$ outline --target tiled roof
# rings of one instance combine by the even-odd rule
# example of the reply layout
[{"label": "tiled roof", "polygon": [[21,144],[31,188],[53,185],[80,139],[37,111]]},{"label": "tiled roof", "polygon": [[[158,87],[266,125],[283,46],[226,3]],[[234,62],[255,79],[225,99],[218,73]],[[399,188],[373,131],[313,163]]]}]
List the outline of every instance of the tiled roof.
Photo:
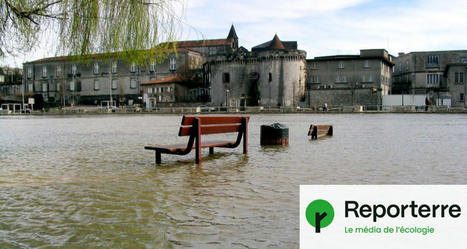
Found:
[{"label": "tiled roof", "polygon": [[[27,62],[25,63],[37,63],[56,62],[74,60],[76,60],[80,57],[76,56],[59,56],[55,57],[43,58],[38,60]],[[96,59],[109,58],[116,57],[120,56],[124,54],[124,52],[115,52],[111,53],[99,53],[82,56],[86,59]],[[186,52],[188,51],[198,53],[200,52],[193,50],[188,47],[180,48],[182,47],[177,47],[176,51],[180,53],[181,52]],[[165,52],[171,53],[175,51],[176,50],[170,49],[163,49],[167,51]],[[145,51],[149,51],[151,50],[147,50]]]},{"label": "tiled roof", "polygon": [[272,40],[261,44],[256,46],[252,48],[252,51],[273,50],[297,50],[297,42],[295,41],[281,41],[277,35],[277,33]]},{"label": "tiled roof", "polygon": [[283,44],[278,37],[276,33],[273,39],[270,44],[269,48],[272,49],[282,50],[286,48],[284,46]]},{"label": "tiled roof", "polygon": [[140,84],[143,85],[152,85],[166,83],[202,83],[198,81],[200,80],[195,80],[190,77],[179,74],[173,74],[175,75],[170,75],[166,77],[149,81]]},{"label": "tiled roof", "polygon": [[232,40],[228,39],[214,39],[212,40],[201,40],[183,41],[179,41],[175,43],[177,48],[187,48],[199,47],[218,46],[230,45]]}]

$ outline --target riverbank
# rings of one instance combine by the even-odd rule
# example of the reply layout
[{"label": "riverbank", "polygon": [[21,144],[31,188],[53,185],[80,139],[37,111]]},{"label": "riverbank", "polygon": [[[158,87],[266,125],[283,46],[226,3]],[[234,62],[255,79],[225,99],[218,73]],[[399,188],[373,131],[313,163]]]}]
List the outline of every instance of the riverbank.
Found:
[{"label": "riverbank", "polygon": [[12,112],[0,111],[0,115],[78,115],[121,114],[234,114],[239,113],[252,114],[299,113],[308,113],[313,114],[331,113],[335,114],[340,113],[344,114],[353,113],[367,113],[371,114],[378,113],[440,113],[467,113],[467,108],[461,107],[431,106],[426,107],[424,106],[374,106],[369,107],[361,106],[347,106],[331,107],[326,111],[321,108],[280,107],[192,107],[173,107],[155,108],[151,110],[146,110],[139,107],[125,107],[110,109],[100,107],[88,106],[76,106],[73,107],[49,109],[37,111],[33,111],[29,113]]}]

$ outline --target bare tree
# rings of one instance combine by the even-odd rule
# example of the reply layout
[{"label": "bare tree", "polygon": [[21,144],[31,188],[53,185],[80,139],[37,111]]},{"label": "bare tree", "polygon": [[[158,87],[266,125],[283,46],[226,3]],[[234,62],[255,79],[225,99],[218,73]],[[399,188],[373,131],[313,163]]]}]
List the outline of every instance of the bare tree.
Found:
[{"label": "bare tree", "polygon": [[65,55],[75,55],[80,56],[95,53],[108,53],[120,51],[124,51],[124,56],[134,61],[143,59],[149,56],[163,58],[164,51],[172,50],[180,28],[184,7],[184,0],[0,0],[0,58],[8,54],[14,55],[29,52],[37,45],[40,35],[51,30],[57,33],[57,37],[54,41],[58,54]]}]

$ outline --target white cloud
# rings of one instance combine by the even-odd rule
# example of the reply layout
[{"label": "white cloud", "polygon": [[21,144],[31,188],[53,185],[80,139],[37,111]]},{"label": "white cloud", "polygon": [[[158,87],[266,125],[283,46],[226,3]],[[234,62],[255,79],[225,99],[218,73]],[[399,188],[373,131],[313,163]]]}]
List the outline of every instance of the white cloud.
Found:
[{"label": "white cloud", "polygon": [[[467,0],[447,0],[443,1],[435,0],[413,1],[398,0],[388,1],[366,0],[329,0],[325,1],[293,0],[289,1],[279,0],[239,0],[235,1],[203,0],[186,0],[186,26],[180,39],[212,39],[226,37],[231,24],[235,24],[241,45],[249,49],[254,46],[269,40],[277,33],[282,40],[298,40],[299,48],[307,51],[309,57],[339,54],[357,54],[361,48],[385,48],[391,53],[430,50],[467,49],[467,25],[466,19]],[[46,50],[38,50],[38,52],[23,58],[15,58],[18,66],[25,58],[29,60],[54,55]],[[11,57],[8,61],[13,61]]]},{"label": "white cloud", "polygon": [[267,0],[248,1],[241,0],[227,3],[221,1],[206,1],[192,9],[187,10],[187,17],[189,22],[209,38],[220,38],[226,35],[231,23],[235,24],[241,45],[248,48],[268,40],[276,33],[284,40],[297,40],[300,48],[308,51],[308,57],[328,55],[339,53],[358,53],[361,48],[386,48],[389,52],[396,54],[400,51],[406,52],[424,50],[466,49],[467,35],[462,31],[467,30],[467,22],[464,22],[467,5],[467,1],[457,0],[436,1],[432,0],[418,1],[387,1],[381,2],[365,0],[356,0],[346,1],[342,0],[316,1],[297,0],[291,1]]}]

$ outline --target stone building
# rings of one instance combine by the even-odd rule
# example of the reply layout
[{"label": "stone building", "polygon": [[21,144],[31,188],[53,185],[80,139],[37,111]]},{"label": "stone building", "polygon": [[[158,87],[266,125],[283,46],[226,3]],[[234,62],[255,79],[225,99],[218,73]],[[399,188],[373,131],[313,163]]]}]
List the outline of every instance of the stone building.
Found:
[{"label": "stone building", "polygon": [[188,103],[196,103],[205,102],[208,94],[203,86],[202,77],[196,74],[189,76],[181,74],[177,74],[142,83],[143,91],[143,98],[146,98],[147,108],[151,109],[157,107],[164,107],[178,105],[182,105]]},{"label": "stone building", "polygon": [[227,38],[223,39],[211,39],[199,40],[183,41],[179,41],[175,42],[177,48],[183,48],[188,49],[199,52],[203,56],[208,57],[207,60],[211,60],[217,58],[222,58],[230,55],[235,52],[238,48],[238,37],[235,29],[233,25],[232,25],[229,31]]},{"label": "stone building", "polygon": [[306,97],[308,106],[313,107],[322,106],[326,104],[330,106],[339,106],[362,105],[370,107],[382,104],[382,96],[389,94],[391,83],[393,61],[393,57],[384,49],[368,49],[366,50],[360,50],[360,55],[338,55],[332,56],[316,57],[307,61],[307,93]]},{"label": "stone building", "polygon": [[448,90],[446,80],[443,76],[445,72],[446,68],[449,64],[467,62],[467,50],[459,50],[455,51],[429,51],[419,52],[401,53],[394,59],[395,67],[394,66],[392,93],[395,94],[422,94],[435,95],[446,94]]},{"label": "stone building", "polygon": [[5,67],[0,67],[0,103],[7,102],[21,102],[22,90],[21,88],[22,84],[22,80],[23,74],[22,69]]},{"label": "stone building", "polygon": [[42,93],[45,102],[59,104],[89,104],[96,105],[101,103],[101,101],[109,101],[111,95],[113,101],[122,104],[141,102],[141,83],[180,72],[200,68],[204,61],[201,55],[197,52],[186,49],[178,49],[177,53],[170,53],[164,61],[160,63],[153,62],[148,65],[138,65],[135,63],[129,63],[119,58],[119,53],[112,54],[104,56],[99,54],[91,55],[89,59],[83,62],[73,60],[73,58],[68,56],[48,58],[42,59],[35,61],[24,63],[24,68],[26,72],[24,79],[26,92]]},{"label": "stone building", "polygon": [[218,39],[174,42],[177,52],[168,54],[166,59],[160,63],[153,62],[145,65],[139,65],[121,59],[120,53],[106,54],[97,54],[89,55],[86,61],[82,62],[74,60],[73,57],[67,56],[47,58],[24,63],[23,68],[25,72],[24,86],[26,95],[41,94],[46,103],[58,105],[81,104],[99,105],[103,101],[114,101],[118,104],[141,103],[143,94],[141,84],[147,82],[165,78],[172,75],[180,74],[189,76],[194,74],[196,70],[201,69],[204,61],[219,58],[224,58],[236,51],[238,47],[238,39],[233,24],[226,39]]},{"label": "stone building", "polygon": [[303,100],[305,91],[305,82],[306,52],[297,49],[297,42],[293,41],[281,41],[276,34],[272,40],[259,45],[252,48],[250,53],[246,48],[241,47],[231,55],[226,57],[208,61],[204,67],[205,79],[211,95],[212,105],[236,107],[248,105],[249,106],[296,106]]},{"label": "stone building", "polygon": [[445,78],[451,101],[451,106],[458,107],[466,107],[467,105],[466,97],[467,93],[467,81],[465,77],[467,76],[467,59],[462,63],[456,63],[448,64],[445,69],[444,74],[444,80]]}]

